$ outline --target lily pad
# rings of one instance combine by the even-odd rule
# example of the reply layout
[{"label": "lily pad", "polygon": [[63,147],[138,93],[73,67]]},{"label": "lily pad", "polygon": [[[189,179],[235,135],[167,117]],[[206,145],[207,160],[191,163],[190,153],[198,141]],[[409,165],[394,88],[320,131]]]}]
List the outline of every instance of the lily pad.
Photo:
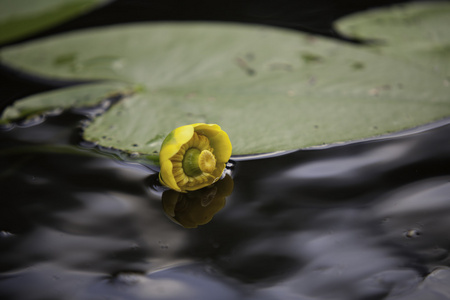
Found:
[{"label": "lily pad", "polygon": [[411,64],[416,64],[421,66],[425,69],[431,70],[447,79],[450,79],[450,29],[448,31],[450,11],[450,3],[442,2],[431,3],[420,2],[403,9],[397,7],[380,9],[370,11],[363,14],[356,14],[345,18],[339,21],[336,25],[337,29],[342,33],[349,36],[361,39],[371,39],[375,43],[370,46],[376,51],[405,61]]},{"label": "lily pad", "polygon": [[131,93],[132,88],[123,83],[115,82],[107,82],[103,83],[88,84],[70,87],[30,96],[14,103],[3,111],[2,116],[0,120],[0,124],[5,124],[17,119],[26,118],[32,118],[56,109],[60,110],[72,108],[87,108],[96,106],[104,100],[112,97],[118,94],[121,96]]},{"label": "lily pad", "polygon": [[32,34],[68,20],[74,17],[90,10],[109,1],[110,0],[41,0],[37,1],[21,0],[0,0],[0,43],[10,42],[16,39],[28,36]]},{"label": "lily pad", "polygon": [[[124,98],[101,116],[93,120],[84,133],[85,139],[105,146],[146,155],[150,158],[155,159],[164,136],[176,127],[195,122],[217,123],[228,133],[233,144],[233,155],[255,154],[294,149],[372,137],[417,126],[450,116],[450,90],[447,72],[436,70],[437,65],[448,66],[447,55],[421,55],[434,52],[436,48],[445,49],[450,41],[446,34],[438,34],[431,44],[428,38],[432,32],[445,32],[450,25],[450,4],[428,3],[392,8],[352,16],[337,23],[339,29],[353,28],[352,32],[366,37],[364,28],[374,28],[373,37],[385,40],[384,44],[357,45],[288,30],[261,26],[213,23],[151,23],[115,26],[81,31],[5,48],[0,54],[3,63],[18,70],[47,78],[74,80],[111,80],[137,83],[145,89]],[[393,20],[377,30],[373,23],[374,15],[387,16]],[[413,28],[402,18],[413,12],[421,25]],[[391,37],[394,33],[404,31],[414,38],[398,39]],[[402,51],[412,42],[422,51]],[[73,96],[61,97],[61,103],[73,103]]]}]

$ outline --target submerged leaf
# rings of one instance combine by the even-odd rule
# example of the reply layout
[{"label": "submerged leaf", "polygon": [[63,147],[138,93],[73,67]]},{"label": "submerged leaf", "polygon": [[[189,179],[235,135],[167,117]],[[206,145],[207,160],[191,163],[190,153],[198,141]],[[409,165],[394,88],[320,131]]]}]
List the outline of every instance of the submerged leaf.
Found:
[{"label": "submerged leaf", "polygon": [[[450,116],[450,92],[446,51],[450,40],[446,31],[450,24],[450,5],[427,3],[363,13],[338,22],[339,28],[351,27],[356,34],[361,26],[361,36],[386,39],[384,44],[356,45],[287,30],[258,26],[212,23],[169,23],[122,25],[99,29],[85,30],[7,48],[0,52],[2,61],[10,67],[39,76],[69,80],[111,79],[138,83],[146,88],[142,91],[124,99],[92,122],[85,132],[84,138],[104,146],[156,157],[164,136],[176,127],[197,122],[219,124],[228,133],[233,144],[233,155],[254,154],[294,149],[371,137],[417,126]],[[376,27],[371,20],[374,14],[391,18],[383,27]],[[413,28],[402,18],[413,13],[421,23]],[[411,38],[396,39],[396,32],[406,32]],[[374,31],[364,36],[366,26]],[[431,55],[437,49],[441,49],[440,55]],[[413,39],[415,47],[408,49]],[[432,45],[428,36],[434,36]],[[432,17],[435,13],[439,21]]]}]

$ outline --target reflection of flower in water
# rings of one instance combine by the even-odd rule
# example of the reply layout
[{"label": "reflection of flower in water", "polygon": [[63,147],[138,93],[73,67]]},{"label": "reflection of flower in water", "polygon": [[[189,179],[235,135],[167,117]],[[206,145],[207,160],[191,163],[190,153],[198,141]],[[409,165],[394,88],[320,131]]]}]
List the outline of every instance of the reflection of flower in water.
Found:
[{"label": "reflection of flower in water", "polygon": [[222,179],[212,185],[199,190],[186,193],[182,193],[172,190],[168,190],[163,193],[162,198],[163,209],[172,221],[186,228],[195,228],[199,225],[203,225],[211,221],[212,217],[220,210],[223,208],[226,202],[226,197],[232,193],[233,189],[233,180],[228,174]]}]

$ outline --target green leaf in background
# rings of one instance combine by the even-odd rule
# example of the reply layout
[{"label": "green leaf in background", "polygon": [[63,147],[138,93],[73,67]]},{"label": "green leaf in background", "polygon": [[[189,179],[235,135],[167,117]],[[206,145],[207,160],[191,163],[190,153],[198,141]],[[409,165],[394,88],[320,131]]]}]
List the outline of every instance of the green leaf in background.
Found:
[{"label": "green leaf in background", "polygon": [[[86,140],[96,142],[103,146],[149,155],[156,159],[163,137],[178,126],[196,122],[217,123],[228,133],[233,144],[233,155],[255,154],[294,149],[372,137],[417,126],[450,116],[450,90],[447,73],[436,67],[449,65],[446,54],[450,40],[444,32],[450,27],[450,3],[428,3],[385,9],[352,16],[337,23],[344,31],[348,23],[355,34],[373,26],[373,37],[385,40],[381,45],[355,45],[311,35],[269,27],[212,23],[162,23],[125,25],[81,31],[6,48],[0,54],[3,63],[21,71],[48,78],[74,80],[106,79],[137,83],[145,89],[123,99],[104,114],[93,121],[83,134]],[[381,27],[374,26],[374,15],[392,20]],[[405,31],[411,38],[394,38],[398,33]],[[422,55],[436,50],[441,49],[442,55]],[[418,50],[402,51],[413,43]],[[73,102],[73,97],[69,95],[60,101]]]},{"label": "green leaf in background", "polygon": [[86,12],[98,6],[110,1],[110,0],[20,0],[0,0],[0,43],[10,42],[16,39],[22,38],[68,20],[76,16]]},{"label": "green leaf in background", "polygon": [[425,70],[430,70],[440,75],[446,80],[448,86],[450,78],[450,33],[449,26],[450,6],[448,2],[439,2],[432,4],[424,2],[408,6],[406,9],[390,8],[370,11],[363,14],[357,14],[345,18],[339,21],[336,25],[337,29],[342,33],[355,38],[366,39],[373,39],[376,43],[371,47],[379,53],[388,55],[412,64],[416,64],[420,66]]},{"label": "green leaf in background", "polygon": [[4,124],[25,117],[30,118],[55,109],[86,108],[95,106],[104,100],[118,93],[125,95],[132,92],[132,88],[122,83],[116,82],[104,82],[106,83],[85,84],[38,94],[30,96],[14,103],[3,111],[2,116],[0,120],[0,124]]}]

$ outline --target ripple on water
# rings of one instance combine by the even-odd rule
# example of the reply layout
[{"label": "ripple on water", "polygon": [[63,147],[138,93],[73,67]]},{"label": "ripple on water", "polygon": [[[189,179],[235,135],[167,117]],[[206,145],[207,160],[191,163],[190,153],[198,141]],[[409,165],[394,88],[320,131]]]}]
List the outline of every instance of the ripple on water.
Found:
[{"label": "ripple on water", "polygon": [[119,161],[117,156],[101,155],[93,148],[82,148],[70,137],[79,119],[60,115],[32,127],[11,129],[0,134],[0,162],[6,171],[0,173],[3,209],[0,213],[0,299],[211,299],[355,299],[427,299],[432,294],[440,300],[450,297],[447,286],[450,244],[447,237],[449,205],[450,146],[448,140],[450,126],[388,140],[351,144],[334,148],[293,152],[282,156],[233,163],[234,191],[226,200],[225,207],[216,214],[210,223],[188,230],[172,222],[165,214],[161,201],[163,189],[159,189],[156,171]]}]

